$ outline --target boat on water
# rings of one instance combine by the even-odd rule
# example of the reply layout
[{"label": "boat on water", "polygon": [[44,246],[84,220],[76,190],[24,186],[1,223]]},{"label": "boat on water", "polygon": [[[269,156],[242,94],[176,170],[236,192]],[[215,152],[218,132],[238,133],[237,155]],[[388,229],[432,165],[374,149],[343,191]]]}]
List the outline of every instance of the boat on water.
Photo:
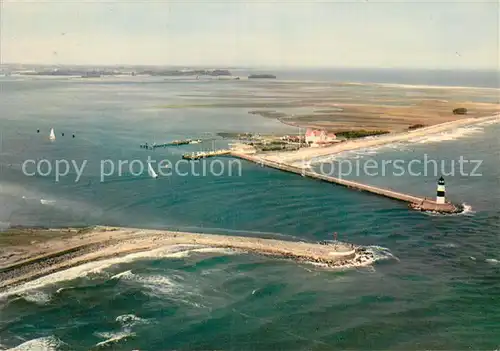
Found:
[{"label": "boat on water", "polygon": [[54,130],[54,128],[52,128],[50,132],[49,139],[51,140],[55,140],[56,138]]},{"label": "boat on water", "polygon": [[191,144],[198,144],[202,142],[202,140],[200,139],[194,139],[196,140],[192,140],[188,143]]},{"label": "boat on water", "polygon": [[154,170],[150,163],[148,163],[148,174],[153,178],[158,178],[158,176],[156,172]]}]

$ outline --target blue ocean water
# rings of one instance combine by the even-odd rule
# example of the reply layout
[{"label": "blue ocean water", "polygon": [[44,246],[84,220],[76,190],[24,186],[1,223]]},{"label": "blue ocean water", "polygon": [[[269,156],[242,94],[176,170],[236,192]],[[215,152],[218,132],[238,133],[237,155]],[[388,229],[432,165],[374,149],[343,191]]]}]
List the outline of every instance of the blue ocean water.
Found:
[{"label": "blue ocean water", "polygon": [[[155,180],[146,175],[114,174],[100,182],[100,161],[167,159],[175,164],[182,152],[213,148],[212,142],[180,148],[145,150],[138,147],[141,142],[164,141],[185,137],[212,137],[219,131],[287,132],[290,128],[274,120],[252,115],[244,108],[161,108],[161,104],[185,104],[191,91],[238,90],[234,82],[173,82],[151,79],[132,81],[55,80],[10,78],[1,81],[0,220],[4,225],[77,226],[98,224],[177,229],[243,235],[259,235],[292,239],[325,240],[336,230],[341,240],[367,246],[381,258],[373,267],[335,272],[321,267],[225,251],[173,247],[138,258],[96,263],[62,272],[0,297],[0,344],[5,348],[68,350],[110,349],[117,350],[196,350],[229,349],[233,350],[432,349],[496,349],[500,344],[497,328],[499,275],[500,186],[498,124],[480,126],[471,131],[459,131],[409,143],[342,156],[350,160],[419,159],[427,155],[438,160],[456,160],[460,155],[481,160],[482,177],[446,176],[449,198],[472,206],[465,215],[437,216],[409,211],[404,204],[243,162],[240,175],[164,176]],[[78,183],[74,169],[56,183],[54,176],[23,176],[22,164],[27,159],[55,161],[65,159],[88,163]],[[353,176],[369,183],[431,197],[435,191],[435,176]],[[58,140],[50,143],[47,133],[54,126]],[[206,165],[213,163],[228,165],[230,159],[210,159]],[[216,147],[223,147],[227,142],[216,140]]]}]

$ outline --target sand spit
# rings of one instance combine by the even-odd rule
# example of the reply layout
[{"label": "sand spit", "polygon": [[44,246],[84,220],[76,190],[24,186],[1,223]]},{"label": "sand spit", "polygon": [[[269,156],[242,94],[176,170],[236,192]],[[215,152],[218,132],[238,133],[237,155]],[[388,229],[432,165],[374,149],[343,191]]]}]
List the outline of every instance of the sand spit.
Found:
[{"label": "sand spit", "polygon": [[[32,244],[20,248],[16,247],[18,253],[8,259],[1,259],[0,264],[0,290],[66,269],[90,262],[112,258],[174,245],[194,245],[198,247],[206,247],[230,249],[305,262],[311,262],[325,265],[331,267],[348,267],[368,265],[374,261],[370,253],[365,250],[346,243],[325,244],[287,241],[268,239],[210,234],[202,234],[157,230],[149,230],[109,227],[96,227],[84,233],[76,231],[74,236],[64,239],[64,249],[61,248],[61,239],[54,238],[42,244]],[[32,230],[33,237],[36,238],[36,230]]]},{"label": "sand spit", "polygon": [[342,152],[368,148],[378,146],[400,142],[407,142],[415,138],[424,137],[434,134],[455,129],[456,128],[492,122],[499,119],[500,115],[495,115],[491,116],[476,118],[466,118],[422,128],[411,131],[399,133],[394,133],[373,137],[351,140],[322,148],[303,148],[296,151],[264,153],[259,154],[260,157],[274,162],[292,164],[298,167],[302,167],[309,162],[314,163],[314,159],[335,154]]}]

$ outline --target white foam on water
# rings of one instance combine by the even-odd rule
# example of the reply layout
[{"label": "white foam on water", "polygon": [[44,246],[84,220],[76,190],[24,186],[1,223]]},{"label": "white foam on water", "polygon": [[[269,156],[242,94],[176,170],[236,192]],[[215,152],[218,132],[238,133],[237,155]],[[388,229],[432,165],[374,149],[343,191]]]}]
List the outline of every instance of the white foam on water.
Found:
[{"label": "white foam on water", "polygon": [[128,270],[117,274],[110,277],[110,279],[118,279],[122,277],[127,276],[127,275],[132,274],[131,270]]},{"label": "white foam on water", "polygon": [[107,339],[103,341],[96,344],[95,346],[99,348],[103,347],[107,347],[112,344],[118,343],[122,340],[135,336],[135,333],[123,331],[119,332],[106,332],[96,333],[95,335],[102,338],[103,338]]},{"label": "white foam on water", "polygon": [[420,137],[413,138],[409,140],[410,143],[414,143],[423,144],[440,142],[445,141],[450,141],[455,140],[461,138],[468,137],[480,133],[484,132],[484,129],[477,126],[460,127],[449,131],[445,131]]},{"label": "white foam on water", "polygon": [[408,150],[408,143],[402,142],[396,142],[392,143],[386,144],[363,148],[345,151],[330,155],[318,157],[309,162],[315,164],[342,160],[346,159],[350,160],[354,159],[356,160],[365,158],[367,156],[372,156],[377,154],[382,151],[390,149],[400,151],[404,151]]},{"label": "white foam on water", "polygon": [[394,256],[389,249],[384,247],[375,245],[370,245],[372,246],[368,246],[364,247],[366,251],[370,252],[373,255],[374,259],[374,263],[375,261],[386,260],[393,260],[400,261],[398,257]]},{"label": "white foam on water", "polygon": [[116,318],[115,320],[121,324],[123,328],[131,328],[136,325],[147,324],[151,323],[150,322],[149,320],[138,317],[136,315],[132,314],[124,314],[126,315],[121,315]]},{"label": "white foam on water", "polygon": [[[319,262],[308,261],[305,263],[308,263],[310,265],[323,268],[330,268],[330,266],[328,264]],[[334,268],[333,266],[332,268]]]},{"label": "white foam on water", "polygon": [[377,261],[373,258],[362,259],[360,263],[355,261],[359,256],[357,256],[357,257],[349,262],[342,265],[336,266],[331,266],[327,264],[323,263],[313,262],[307,262],[307,263],[317,267],[323,268],[325,269],[337,271],[342,270],[347,270],[355,268],[365,268],[370,266]]},{"label": "white foam on water", "polygon": [[172,253],[165,257],[174,258],[184,258],[189,256],[190,252],[191,251],[180,251],[178,252]]},{"label": "white foam on water", "polygon": [[56,351],[62,346],[66,344],[54,336],[49,336],[47,337],[43,337],[27,341],[13,348],[7,350],[9,351]]},{"label": "white foam on water", "polygon": [[171,295],[175,292],[181,290],[181,285],[175,282],[164,276],[160,275],[138,275],[131,272],[125,274],[120,277],[120,280],[125,281],[130,281],[136,283],[145,288],[149,290],[155,295]]},{"label": "white foam on water", "polygon": [[465,203],[462,204],[463,208],[463,211],[459,214],[466,215],[471,215],[476,213],[472,208],[472,206]]},{"label": "white foam on water", "polygon": [[235,250],[220,248],[215,248],[208,247],[204,248],[194,249],[189,250],[176,252],[164,257],[175,258],[182,258],[187,257],[194,253],[217,253],[227,255],[235,254],[236,252]]},{"label": "white foam on water", "polygon": [[205,247],[207,248],[194,249],[189,251],[188,253],[194,253],[192,252],[201,253],[218,253],[228,255],[236,254],[237,252],[236,250],[223,248],[219,248]]},{"label": "white foam on water", "polygon": [[364,248],[368,255],[362,254],[356,254],[355,258],[348,261],[347,263],[340,266],[331,266],[327,264],[323,263],[313,262],[308,261],[307,263],[317,267],[325,268],[335,270],[343,270],[355,268],[368,268],[372,266],[375,262],[382,260],[395,260],[399,261],[399,259],[391,253],[389,249],[384,247],[378,246],[366,246],[362,248]]},{"label": "white foam on water", "polygon": [[[436,143],[444,141],[450,141],[462,138],[473,136],[484,132],[484,126],[500,123],[500,114],[497,118],[468,126],[460,127],[450,130],[434,133],[430,132],[428,135],[411,138],[406,141],[401,141],[364,148],[345,151],[330,155],[322,156],[314,158],[308,163],[309,168],[311,163],[315,164],[329,162],[344,159],[359,159],[367,156],[374,155],[383,150],[390,149],[401,151],[407,151],[410,144],[419,144]],[[372,137],[367,137],[363,139],[377,138],[377,136]]]},{"label": "white foam on water", "polygon": [[71,286],[69,287],[65,287],[57,289],[56,293],[58,294],[65,290],[73,289],[75,287],[71,287]]},{"label": "white foam on water", "polygon": [[[57,272],[47,275],[0,293],[0,300],[15,294],[22,294],[28,291],[39,289],[45,286],[52,285],[61,282],[89,276],[91,274],[100,274],[105,269],[118,264],[132,262],[139,259],[151,259],[175,257],[176,252],[185,251],[189,251],[195,249],[200,249],[200,245],[175,245],[149,251],[135,253],[124,256],[98,261],[86,263],[63,271]],[[217,252],[216,250],[211,252]]]},{"label": "white foam on water", "polygon": [[453,243],[444,243],[443,244],[439,244],[436,246],[440,247],[449,248],[454,248],[458,247],[458,245]]},{"label": "white foam on water", "polygon": [[26,301],[35,303],[41,305],[43,305],[50,301],[51,297],[51,295],[41,291],[35,291],[37,290],[33,291],[29,291],[25,292],[20,296]]},{"label": "white foam on water", "polygon": [[40,199],[40,203],[43,205],[52,205],[56,203],[56,202],[57,201],[53,200]]}]

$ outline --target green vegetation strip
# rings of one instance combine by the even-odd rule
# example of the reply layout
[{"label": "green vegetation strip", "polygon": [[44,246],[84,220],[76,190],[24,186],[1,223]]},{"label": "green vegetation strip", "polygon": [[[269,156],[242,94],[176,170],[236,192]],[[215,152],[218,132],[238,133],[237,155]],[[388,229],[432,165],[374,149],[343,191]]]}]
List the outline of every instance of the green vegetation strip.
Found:
[{"label": "green vegetation strip", "polygon": [[386,134],[390,133],[389,131],[381,130],[375,130],[371,131],[367,130],[355,130],[351,131],[347,131],[337,132],[335,133],[337,137],[342,137],[350,139],[355,138],[360,138],[369,136],[373,136]]}]

